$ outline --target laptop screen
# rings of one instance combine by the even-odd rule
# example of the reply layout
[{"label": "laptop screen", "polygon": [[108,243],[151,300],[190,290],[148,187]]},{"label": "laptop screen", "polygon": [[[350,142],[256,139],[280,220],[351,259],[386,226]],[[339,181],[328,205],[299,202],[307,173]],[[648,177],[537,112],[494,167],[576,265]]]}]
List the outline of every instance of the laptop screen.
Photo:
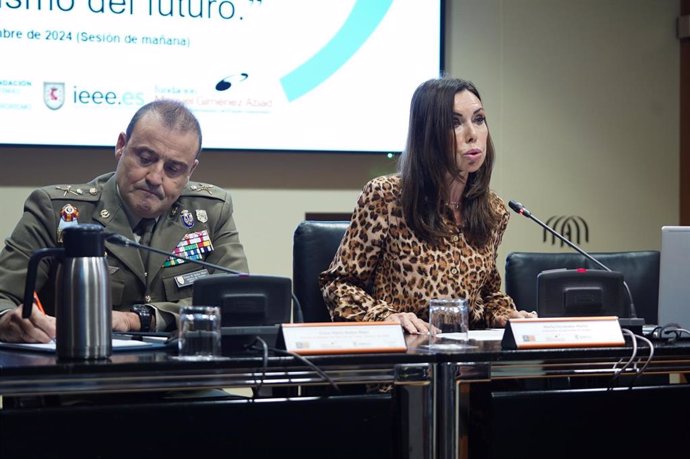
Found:
[{"label": "laptop screen", "polygon": [[662,230],[659,281],[659,326],[674,323],[684,328],[690,327],[690,226],[663,226]]}]

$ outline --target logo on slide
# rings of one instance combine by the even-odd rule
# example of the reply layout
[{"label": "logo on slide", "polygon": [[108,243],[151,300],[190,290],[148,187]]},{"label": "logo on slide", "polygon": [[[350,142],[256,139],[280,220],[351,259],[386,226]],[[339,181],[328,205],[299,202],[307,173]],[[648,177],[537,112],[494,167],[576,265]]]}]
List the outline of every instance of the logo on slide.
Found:
[{"label": "logo on slide", "polygon": [[224,91],[230,89],[233,84],[236,84],[245,80],[249,77],[248,73],[242,72],[225,77],[218,82],[214,88],[218,91]]},{"label": "logo on slide", "polygon": [[43,99],[45,104],[49,109],[56,110],[62,107],[64,103],[65,99],[65,83],[48,82],[44,82],[43,93]]},{"label": "logo on slide", "polygon": [[[553,216],[546,220],[546,224],[564,236],[569,240],[579,244],[589,242],[589,228],[585,219],[579,216]],[[546,244],[550,236],[551,239],[551,245],[555,245],[557,242],[556,237],[544,230],[543,237],[543,242]],[[564,246],[564,242],[559,239],[559,241],[562,248]]]}]

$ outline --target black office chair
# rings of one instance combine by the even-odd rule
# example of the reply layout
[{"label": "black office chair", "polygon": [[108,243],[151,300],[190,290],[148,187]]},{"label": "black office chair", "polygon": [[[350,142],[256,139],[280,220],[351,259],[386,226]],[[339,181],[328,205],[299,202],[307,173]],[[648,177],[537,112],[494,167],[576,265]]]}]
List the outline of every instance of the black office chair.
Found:
[{"label": "black office chair", "polygon": [[330,322],[331,318],[323,299],[319,285],[319,275],[328,268],[339,246],[343,236],[349,224],[349,221],[317,221],[307,220],[300,223],[294,232],[293,241],[293,285],[294,293],[301,305],[304,322]]},{"label": "black office chair", "polygon": [[[507,294],[513,298],[518,309],[533,310],[537,305],[537,276],[541,271],[562,268],[573,269],[577,268],[600,269],[597,265],[579,253],[566,253],[512,252],[506,257],[505,272],[505,289]],[[628,285],[634,302],[637,316],[644,318],[647,324],[658,324],[659,259],[661,254],[657,251],[631,251],[623,252],[591,253],[591,255],[613,271],[622,272],[625,281]]]}]

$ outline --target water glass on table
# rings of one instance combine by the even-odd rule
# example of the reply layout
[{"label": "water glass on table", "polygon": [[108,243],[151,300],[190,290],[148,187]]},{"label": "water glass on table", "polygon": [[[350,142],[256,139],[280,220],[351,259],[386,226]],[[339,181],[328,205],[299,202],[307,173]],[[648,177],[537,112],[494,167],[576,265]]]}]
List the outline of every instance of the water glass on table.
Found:
[{"label": "water glass on table", "polygon": [[186,360],[211,360],[221,356],[221,315],[219,307],[203,306],[186,306],[181,308],[179,318],[179,337],[178,344],[179,358]]},{"label": "water glass on table", "polygon": [[[447,337],[453,339],[464,341],[468,340],[469,321],[468,318],[468,304],[465,299],[457,298],[436,298],[429,301],[429,314],[430,332],[432,339]],[[438,336],[442,334],[446,336]]]}]

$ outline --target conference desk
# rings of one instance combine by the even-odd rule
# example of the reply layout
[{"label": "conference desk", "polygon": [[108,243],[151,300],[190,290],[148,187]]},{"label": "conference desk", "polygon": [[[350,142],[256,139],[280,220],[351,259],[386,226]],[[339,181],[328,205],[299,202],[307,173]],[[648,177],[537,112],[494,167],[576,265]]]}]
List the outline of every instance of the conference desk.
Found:
[{"label": "conference desk", "polygon": [[654,355],[642,374],[638,373],[649,354],[647,346],[638,348],[637,355],[641,360],[621,373],[617,372],[630,357],[633,348],[630,342],[624,347],[515,350],[502,350],[499,341],[477,343],[474,349],[437,353],[434,365],[437,396],[435,417],[439,428],[436,434],[436,458],[490,457],[495,458],[573,458],[604,457],[655,457],[661,454],[684,453],[686,449],[687,426],[680,415],[690,404],[690,389],[685,374],[690,372],[690,342],[654,341]]},{"label": "conference desk", "polygon": [[[631,367],[615,379],[616,370],[630,355],[632,347],[503,351],[498,341],[471,341],[468,349],[429,349],[427,337],[409,336],[407,353],[314,356],[308,359],[318,370],[291,356],[236,355],[211,362],[187,362],[176,360],[172,351],[116,352],[107,362],[58,362],[53,355],[33,352],[0,350],[0,392],[4,403],[0,415],[0,457],[173,457],[222,453],[230,457],[265,457],[280,454],[295,457],[388,457],[395,458],[536,457],[588,457],[656,452],[660,443],[680,453],[679,439],[684,437],[684,425],[670,422],[672,409],[685,412],[690,396],[683,374],[690,373],[690,343],[656,343],[655,355],[640,378]],[[214,397],[197,391],[223,387],[258,389],[259,397]],[[383,394],[348,389],[387,384],[393,389]],[[648,356],[639,348],[639,357]]]},{"label": "conference desk", "polygon": [[[432,366],[428,355],[409,353],[327,356],[310,358],[318,371],[293,356],[271,356],[265,360],[258,353],[237,355],[212,361],[194,362],[175,360],[174,349],[139,352],[114,352],[108,362],[58,362],[54,355],[35,352],[0,350],[0,393],[4,401],[0,416],[0,457],[170,457],[221,455],[231,457],[267,457],[286,456],[304,458],[343,457],[407,457],[431,457],[433,399]],[[395,384],[395,396],[349,389],[368,384]],[[217,388],[252,388],[262,395],[257,398],[240,396],[219,396]],[[419,415],[428,429],[408,428],[419,425]],[[402,437],[404,428],[411,438]],[[328,381],[319,371],[327,372]]]}]

